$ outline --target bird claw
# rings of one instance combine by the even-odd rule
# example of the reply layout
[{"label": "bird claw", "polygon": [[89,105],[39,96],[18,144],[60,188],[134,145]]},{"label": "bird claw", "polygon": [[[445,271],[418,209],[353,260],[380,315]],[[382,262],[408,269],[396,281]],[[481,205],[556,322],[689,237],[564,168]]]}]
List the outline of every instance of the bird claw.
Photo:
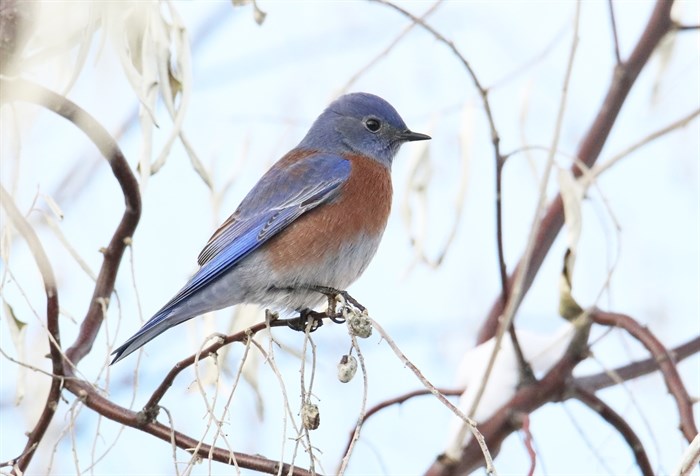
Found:
[{"label": "bird claw", "polygon": [[322,326],[323,322],[322,320],[325,315],[308,309],[300,310],[300,317],[286,320],[287,326],[292,329],[299,332],[306,332],[308,327],[308,332],[313,332]]}]

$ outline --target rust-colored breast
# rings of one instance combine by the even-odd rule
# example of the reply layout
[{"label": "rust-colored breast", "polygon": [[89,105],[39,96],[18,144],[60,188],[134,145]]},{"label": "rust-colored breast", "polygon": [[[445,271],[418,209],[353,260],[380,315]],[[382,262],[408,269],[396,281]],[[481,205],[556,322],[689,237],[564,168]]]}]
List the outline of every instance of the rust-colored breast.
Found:
[{"label": "rust-colored breast", "polygon": [[347,181],[342,187],[338,196],[333,202],[322,205],[308,212],[300,217],[265,245],[271,265],[275,268],[305,266],[327,262],[331,256],[339,254],[341,248],[349,242],[360,240],[364,237],[380,237],[386,225],[391,207],[392,187],[389,170],[373,160],[362,156],[354,155],[347,157],[351,164],[351,172]]}]

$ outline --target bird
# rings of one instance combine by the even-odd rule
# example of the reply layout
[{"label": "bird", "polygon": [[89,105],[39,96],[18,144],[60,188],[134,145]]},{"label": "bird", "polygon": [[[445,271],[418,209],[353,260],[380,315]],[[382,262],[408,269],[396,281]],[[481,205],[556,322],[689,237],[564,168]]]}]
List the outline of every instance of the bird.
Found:
[{"label": "bird", "polygon": [[344,290],[364,272],[377,250],[389,217],[392,199],[391,169],[393,160],[402,143],[432,139],[428,135],[411,131],[393,106],[380,97],[369,93],[357,92],[339,96],[319,115],[299,144],[280,159],[266,172],[243,199],[237,209],[213,234],[198,257],[199,268],[179,292],[148,320],[141,329],[113,352],[113,365],[168,329],[199,315],[242,303],[256,304],[272,308],[302,312],[318,306],[327,297],[317,289]]}]

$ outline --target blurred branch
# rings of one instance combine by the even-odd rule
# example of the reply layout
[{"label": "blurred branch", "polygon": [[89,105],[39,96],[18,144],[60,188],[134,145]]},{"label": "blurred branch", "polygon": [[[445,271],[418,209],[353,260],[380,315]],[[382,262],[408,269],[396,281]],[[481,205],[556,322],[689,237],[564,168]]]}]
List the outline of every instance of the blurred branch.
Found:
[{"label": "blurred branch", "polygon": [[685,31],[691,31],[700,30],[700,25],[689,25],[675,24],[673,28],[676,31],[682,32]]},{"label": "blurred branch", "polygon": [[[575,15],[573,21],[574,26],[569,54],[563,80],[557,115],[554,126],[552,141],[548,153],[547,161],[540,183],[537,203],[532,224],[528,236],[525,251],[521,259],[521,265],[515,271],[511,289],[503,288],[511,294],[501,293],[502,314],[498,318],[498,330],[496,331],[494,348],[490,356],[485,374],[468,415],[475,414],[493,370],[505,331],[509,330],[520,363],[525,361],[515,337],[514,319],[520,302],[527,291],[525,273],[533,254],[537,240],[537,224],[546,203],[547,187],[555,159],[567,104],[568,92],[579,40],[578,36],[580,20],[581,0],[576,3]],[[529,366],[521,365],[521,384],[532,383],[535,379]],[[529,370],[527,374],[523,369]]]},{"label": "blurred branch", "polygon": [[[435,39],[446,45],[464,66],[475,87],[480,95],[489,126],[496,168],[495,179],[495,186],[496,190],[495,197],[497,250],[499,274],[502,288],[501,295],[503,309],[505,308],[510,294],[508,276],[504,255],[503,238],[502,197],[502,172],[505,162],[505,158],[500,151],[500,136],[496,127],[488,96],[489,90],[483,86],[471,65],[451,40],[449,40],[422,19],[404,9],[387,0],[373,0],[397,11],[411,20],[413,24],[417,24],[433,35]],[[512,322],[507,322],[503,329],[508,329],[521,372],[521,378],[524,382],[534,379],[529,365],[525,360],[516,335]],[[495,349],[499,348],[498,344]]]},{"label": "blurred branch", "polygon": [[533,439],[530,427],[530,419],[529,415],[525,413],[522,413],[514,416],[520,420],[520,426],[524,436],[524,444],[527,453],[530,459],[530,467],[526,476],[533,476],[536,468],[537,454],[533,445]]},{"label": "blurred branch", "polygon": [[[547,403],[561,401],[567,398],[567,383],[570,379],[574,368],[588,356],[588,341],[591,322],[585,313],[576,320],[577,331],[562,358],[539,380],[531,384],[520,387],[512,398],[489,418],[478,425],[492,454],[496,456],[500,450],[503,442],[511,434],[519,429],[523,423],[522,418],[516,418],[520,414],[529,414]],[[472,438],[463,449],[460,460],[456,462],[447,459],[441,454],[426,472],[426,476],[465,475],[484,465],[479,446]]]},{"label": "blurred branch", "polygon": [[[657,0],[650,18],[638,42],[627,60],[616,66],[607,93],[596,117],[582,140],[576,155],[583,164],[589,168],[596,162],[617,118],[618,114],[638,76],[663,37],[670,31],[673,25],[670,15],[673,1]],[[519,306],[520,302],[529,289],[553,243],[564,223],[564,214],[562,198],[559,194],[549,205],[536,230],[536,243],[527,267],[522,259],[508,279],[511,284],[524,266],[523,292],[515,306]],[[495,301],[478,335],[478,343],[482,343],[493,337],[497,333],[499,318],[505,310],[503,297],[499,296]],[[580,167],[574,163],[571,170],[577,178],[582,172]]]},{"label": "blurred branch", "polygon": [[[368,409],[365,414],[363,424],[372,416],[384,409],[397,404],[402,404],[415,397],[428,395],[432,395],[432,392],[428,389],[418,389],[381,402]],[[465,389],[452,389],[438,388],[437,390],[442,394],[446,396],[458,396],[464,393]],[[350,433],[349,439],[343,452],[345,454],[349,449],[358,425],[356,425]]]},{"label": "blurred branch", "polygon": [[689,443],[698,432],[693,415],[692,401],[683,383],[670,353],[660,341],[645,327],[629,316],[622,314],[602,311],[594,308],[590,315],[593,321],[601,325],[618,327],[624,330],[640,342],[651,354],[657,363],[670,394],[675,398],[680,416],[680,429]]},{"label": "blurred branch", "polygon": [[[358,79],[374,66],[401,42],[402,39],[416,26],[417,22],[413,22],[405,28],[380,52],[350,78],[340,90],[340,94],[347,92]],[[444,0],[437,0],[420,16],[420,20],[424,20],[434,12],[443,1]]]},{"label": "blurred branch", "polygon": [[691,476],[694,470],[700,462],[700,434],[698,434],[689,445],[688,447],[682,456],[678,466],[672,474],[675,476]]},{"label": "blurred branch", "polygon": [[620,52],[618,36],[615,16],[614,9],[613,0],[607,0],[610,20],[613,39],[615,56],[616,60],[616,64],[619,65],[622,61]]},{"label": "blurred branch", "polygon": [[[104,317],[101,302],[108,302],[113,291],[117,273],[125,248],[130,242],[141,215],[141,200],[137,181],[118,145],[108,132],[89,114],[70,100],[40,85],[24,80],[2,80],[3,100],[19,100],[39,105],[67,119],[84,132],[107,160],[121,188],[125,201],[125,212],[107,248],[102,250],[104,257],[87,314],[81,325],[79,335],[74,343],[66,352],[66,357],[74,367],[90,350],[100,328]],[[66,375],[71,374],[72,370],[66,369]]]},{"label": "blurred branch", "polygon": [[418,24],[434,36],[436,40],[446,45],[463,65],[482,99],[484,109],[489,126],[496,165],[496,202],[497,224],[498,254],[500,274],[502,279],[504,301],[508,297],[507,289],[508,285],[507,276],[503,254],[501,207],[501,171],[504,162],[504,158],[500,150],[500,136],[496,127],[488,96],[489,90],[483,86],[471,65],[453,43],[423,20],[404,9],[387,0],[372,0],[378,3],[383,4],[397,11],[411,20],[414,24]]},{"label": "blurred branch", "polygon": [[686,126],[700,115],[700,108],[692,111],[686,115],[659,129],[649,134],[617,154],[603,163],[597,165],[590,170],[590,174],[586,174],[586,178],[595,178],[613,166],[622,159],[644,146],[669,133]]},{"label": "blurred branch", "polygon": [[[610,387],[618,384],[622,382],[632,380],[641,376],[646,375],[659,370],[659,361],[654,357],[631,363],[610,371],[603,372],[593,375],[576,378],[573,383],[576,386],[590,392]],[[700,335],[689,341],[672,349],[668,350],[669,355],[673,362],[678,363],[688,357],[700,353]]]},{"label": "blurred branch", "polygon": [[464,412],[449,401],[422,373],[403,353],[390,336],[386,332],[376,321],[372,320],[372,326],[388,344],[403,364],[409,368],[430,393],[434,396],[453,413],[462,420],[469,429],[473,437],[471,441],[476,441],[477,446],[479,453],[479,460],[482,465],[485,465],[487,474],[492,475],[496,475],[496,470],[494,466],[490,450],[481,431],[477,429],[476,422],[469,417]]},{"label": "blurred branch", "polygon": [[593,393],[578,387],[574,387],[572,397],[580,401],[596,413],[615,429],[626,441],[633,453],[640,471],[644,475],[653,475],[654,473],[647,455],[641,441],[630,425],[626,422],[624,418]]},{"label": "blurred branch", "polygon": [[43,282],[47,301],[46,308],[47,329],[49,334],[49,345],[53,376],[45,405],[39,418],[33,429],[28,435],[28,439],[22,454],[9,463],[13,468],[13,472],[17,474],[24,473],[32,458],[38,445],[42,440],[57,409],[62,390],[64,373],[63,356],[61,351],[60,334],[58,319],[59,315],[59,307],[56,281],[50,261],[39,239],[34,230],[16,206],[10,194],[0,184],[0,201],[11,222],[26,241],[39,269]]}]

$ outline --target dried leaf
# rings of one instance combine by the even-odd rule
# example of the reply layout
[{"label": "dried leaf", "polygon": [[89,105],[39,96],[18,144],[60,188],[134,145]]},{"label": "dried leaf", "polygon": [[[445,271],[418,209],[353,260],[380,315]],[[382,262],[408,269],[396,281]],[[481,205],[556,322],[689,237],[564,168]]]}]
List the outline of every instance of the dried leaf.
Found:
[{"label": "dried leaf", "polygon": [[570,169],[560,168],[558,172],[558,180],[564,209],[566,233],[567,250],[565,254],[562,272],[560,278],[560,291],[559,312],[561,316],[568,320],[572,320],[579,316],[583,310],[572,296],[572,277],[575,264],[577,246],[580,238],[582,226],[582,213],[581,206],[584,194],[584,187],[573,175]]}]

